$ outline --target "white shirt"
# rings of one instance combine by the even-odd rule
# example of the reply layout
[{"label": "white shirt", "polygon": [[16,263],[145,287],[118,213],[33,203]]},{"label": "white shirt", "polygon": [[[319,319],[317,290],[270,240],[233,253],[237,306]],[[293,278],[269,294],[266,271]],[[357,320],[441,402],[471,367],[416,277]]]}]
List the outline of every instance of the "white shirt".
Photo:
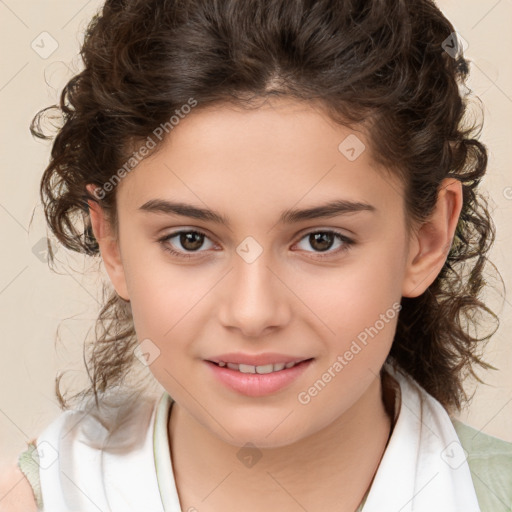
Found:
[{"label": "white shirt", "polygon": [[[173,400],[165,391],[160,397],[153,400],[122,399],[100,410],[63,412],[37,437],[37,449],[39,454],[41,494],[47,512],[181,512],[174,476],[168,436],[168,422]],[[443,406],[406,374],[395,370],[387,363],[384,369],[394,378],[398,392],[395,398],[398,405],[393,431],[363,506],[362,512],[480,512],[468,464],[457,434]]]}]

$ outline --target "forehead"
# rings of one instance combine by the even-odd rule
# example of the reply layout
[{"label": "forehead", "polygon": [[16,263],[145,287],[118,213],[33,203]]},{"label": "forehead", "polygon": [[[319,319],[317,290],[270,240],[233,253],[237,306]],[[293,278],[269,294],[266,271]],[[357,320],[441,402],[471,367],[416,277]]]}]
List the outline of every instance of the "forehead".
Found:
[{"label": "forehead", "polygon": [[397,178],[393,178],[373,161],[368,140],[363,131],[336,124],[321,108],[313,104],[286,99],[277,99],[250,110],[228,104],[193,110],[175,125],[156,153],[144,160],[121,181],[117,191],[119,208],[134,212],[144,203],[153,199],[178,199],[224,212],[228,218],[238,212],[250,210],[261,218],[264,212],[279,212],[296,204],[305,207],[334,199],[376,203],[382,207],[397,205],[397,196],[401,198],[402,188]]}]

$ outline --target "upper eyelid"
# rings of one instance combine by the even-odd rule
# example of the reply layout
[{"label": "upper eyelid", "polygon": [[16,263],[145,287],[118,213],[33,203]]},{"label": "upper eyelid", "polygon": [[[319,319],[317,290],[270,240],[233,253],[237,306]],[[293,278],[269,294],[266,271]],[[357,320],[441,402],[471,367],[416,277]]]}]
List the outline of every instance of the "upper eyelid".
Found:
[{"label": "upper eyelid", "polygon": [[203,230],[198,228],[184,228],[186,229],[181,228],[176,231],[173,231],[169,233],[165,234],[160,237],[159,238],[160,241],[167,241],[172,238],[173,238],[183,233],[187,233],[194,232],[203,235],[211,241],[215,243],[217,243],[210,235]]}]

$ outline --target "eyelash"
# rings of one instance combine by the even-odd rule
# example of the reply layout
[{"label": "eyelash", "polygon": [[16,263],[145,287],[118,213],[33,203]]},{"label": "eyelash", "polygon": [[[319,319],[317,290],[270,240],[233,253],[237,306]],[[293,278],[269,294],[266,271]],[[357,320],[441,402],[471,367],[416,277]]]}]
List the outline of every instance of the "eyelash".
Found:
[{"label": "eyelash", "polygon": [[[323,233],[324,234],[332,234],[344,244],[339,248],[332,252],[315,252],[315,259],[323,259],[332,257],[335,255],[339,255],[348,250],[351,246],[355,244],[353,240],[338,232],[333,230],[314,230],[316,231],[311,231],[305,234],[300,238],[299,242],[305,238],[313,234]],[[166,243],[171,239],[183,233],[194,233],[209,238],[206,234],[197,230],[181,230],[169,234],[158,240],[161,244],[163,249],[170,254],[179,258],[189,259],[197,257],[198,252],[188,253],[183,253],[175,250]]]}]

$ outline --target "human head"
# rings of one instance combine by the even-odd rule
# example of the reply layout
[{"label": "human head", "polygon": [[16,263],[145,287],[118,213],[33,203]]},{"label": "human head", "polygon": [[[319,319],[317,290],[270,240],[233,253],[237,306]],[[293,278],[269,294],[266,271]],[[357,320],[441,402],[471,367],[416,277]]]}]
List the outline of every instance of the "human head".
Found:
[{"label": "human head", "polygon": [[[362,127],[368,135],[368,148],[374,161],[402,180],[407,217],[411,227],[427,220],[433,209],[442,180],[453,176],[462,182],[464,202],[454,244],[440,273],[427,290],[418,297],[404,298],[391,353],[398,363],[446,406],[459,406],[463,394],[462,375],[477,361],[477,338],[469,334],[466,324],[484,307],[478,296],[483,283],[482,270],[493,234],[492,222],[476,190],[488,164],[486,149],[462,123],[467,103],[460,90],[469,69],[462,54],[452,55],[442,47],[455,30],[431,0],[350,2],[332,1],[191,1],[184,3],[134,0],[106,2],[102,13],[89,25],[82,51],[85,69],[68,83],[60,100],[65,122],[54,142],[51,161],[43,177],[41,189],[50,228],[67,248],[97,255],[98,246],[73,219],[77,212],[89,217],[89,201],[99,202],[116,230],[116,186],[99,199],[87,192],[86,183],[104,187],[140,145],[180,112],[192,100],[198,103],[195,109],[231,102],[248,106],[253,100],[278,95],[323,104],[334,120],[348,127]],[[116,311],[118,324],[112,323],[98,340],[91,358],[93,369],[93,389],[103,390],[120,381],[134,360],[135,334],[130,318],[129,305],[114,293],[102,311],[103,321]],[[474,270],[470,278],[458,274],[468,264]]]}]

